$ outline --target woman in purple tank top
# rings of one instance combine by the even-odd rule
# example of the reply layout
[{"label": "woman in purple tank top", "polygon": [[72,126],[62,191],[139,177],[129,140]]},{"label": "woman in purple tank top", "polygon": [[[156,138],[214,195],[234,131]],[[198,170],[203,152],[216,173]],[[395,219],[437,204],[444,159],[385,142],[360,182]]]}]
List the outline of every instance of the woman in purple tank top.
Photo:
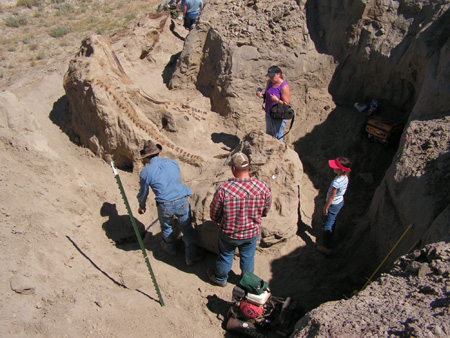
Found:
[{"label": "woman in purple tank top", "polygon": [[282,142],[284,138],[282,138],[286,123],[286,120],[272,119],[269,114],[271,108],[276,104],[289,104],[290,96],[290,86],[284,81],[281,69],[276,66],[271,66],[268,70],[267,76],[269,77],[266,86],[265,93],[259,90],[255,93],[259,98],[264,98],[265,104],[264,106],[266,123],[266,133],[277,138]]}]

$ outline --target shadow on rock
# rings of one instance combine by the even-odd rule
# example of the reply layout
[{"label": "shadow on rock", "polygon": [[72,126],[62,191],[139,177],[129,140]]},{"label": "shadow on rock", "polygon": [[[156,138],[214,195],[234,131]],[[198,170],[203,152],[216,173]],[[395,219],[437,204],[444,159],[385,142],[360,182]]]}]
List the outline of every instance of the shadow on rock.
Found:
[{"label": "shadow on rock", "polygon": [[175,31],[175,27],[176,27],[174,20],[171,20],[170,30],[174,36],[181,40],[181,41],[185,41],[185,38],[179,34],[179,33]]},{"label": "shadow on rock", "polygon": [[211,138],[214,143],[223,143],[227,148],[223,147],[222,149],[229,151],[231,151],[236,148],[239,144],[240,140],[237,136],[225,133],[213,133],[211,137]]},{"label": "shadow on rock", "polygon": [[173,74],[175,70],[176,63],[178,59],[181,54],[181,52],[179,52],[179,53],[171,55],[169,62],[167,64],[164,69],[162,74],[163,82],[166,86],[168,86]]},{"label": "shadow on rock", "polygon": [[306,245],[308,246],[298,248],[288,255],[272,261],[272,274],[273,278],[270,282],[270,288],[273,295],[285,298],[289,297],[297,302],[306,311],[310,311],[324,302],[342,299],[346,295],[351,295],[352,291],[357,287],[349,274],[349,270],[346,260],[336,247],[336,253],[329,257],[325,256],[317,251],[315,245]]},{"label": "shadow on rock", "polygon": [[[129,215],[119,215],[115,204],[105,202],[100,209],[100,215],[104,217],[110,217],[102,226],[108,238],[115,242],[116,247],[127,251],[136,249],[136,245],[138,245],[138,241]],[[135,219],[137,227],[143,239],[146,233],[144,225]],[[126,244],[133,244],[131,248]]]},{"label": "shadow on rock", "polygon": [[313,229],[302,221],[299,216],[297,235],[297,236],[301,237],[302,240],[308,245],[314,245],[315,243],[310,236],[318,238],[317,237],[317,235]]},{"label": "shadow on rock", "polygon": [[77,143],[77,141],[74,133],[72,127],[71,115],[69,107],[69,101],[67,95],[64,95],[58,99],[53,105],[52,109],[49,115],[50,120],[56,125],[67,135],[69,136],[69,139]]}]

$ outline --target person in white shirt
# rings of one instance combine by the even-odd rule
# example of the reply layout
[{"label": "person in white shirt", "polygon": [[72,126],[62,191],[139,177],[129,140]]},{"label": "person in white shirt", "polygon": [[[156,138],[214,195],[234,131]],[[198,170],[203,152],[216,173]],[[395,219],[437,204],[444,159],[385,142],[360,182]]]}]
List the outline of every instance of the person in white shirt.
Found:
[{"label": "person in white shirt", "polygon": [[349,175],[351,171],[350,167],[351,163],[349,159],[345,157],[339,157],[335,159],[327,162],[337,175],[331,183],[328,190],[326,202],[323,210],[325,217],[325,221],[323,227],[323,245],[318,246],[317,250],[327,255],[332,255],[331,244],[335,221],[338,214],[344,204],[344,195],[347,189],[349,179]]}]

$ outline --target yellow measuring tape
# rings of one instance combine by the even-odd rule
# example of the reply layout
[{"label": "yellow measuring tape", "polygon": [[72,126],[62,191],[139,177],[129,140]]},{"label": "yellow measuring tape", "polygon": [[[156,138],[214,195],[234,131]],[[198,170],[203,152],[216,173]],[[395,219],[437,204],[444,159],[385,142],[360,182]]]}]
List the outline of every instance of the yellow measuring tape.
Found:
[{"label": "yellow measuring tape", "polygon": [[355,291],[354,293],[358,293],[364,290],[371,281],[371,280],[376,274],[392,253],[402,240],[410,229],[413,227],[413,224],[410,224],[406,230],[404,232],[400,238],[393,247],[375,271],[370,277],[363,287],[361,289],[359,292]]}]

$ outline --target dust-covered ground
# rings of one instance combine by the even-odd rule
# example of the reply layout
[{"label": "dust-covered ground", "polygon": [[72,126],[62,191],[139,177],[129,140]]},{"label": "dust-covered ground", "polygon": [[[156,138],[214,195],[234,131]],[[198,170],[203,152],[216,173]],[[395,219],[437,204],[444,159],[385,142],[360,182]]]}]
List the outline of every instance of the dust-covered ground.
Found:
[{"label": "dust-covered ground", "polygon": [[[110,166],[90,151],[73,143],[63,131],[59,118],[67,109],[67,100],[62,86],[63,76],[73,55],[65,54],[50,62],[35,65],[14,73],[5,83],[1,96],[0,137],[0,216],[1,275],[1,291],[2,299],[0,319],[2,336],[69,336],[116,337],[130,336],[221,337],[227,334],[223,327],[223,318],[230,303],[233,286],[238,282],[239,266],[236,259],[227,287],[223,288],[212,285],[207,278],[206,269],[214,266],[216,256],[209,252],[202,263],[186,268],[180,240],[178,257],[167,257],[159,247],[160,231],[154,207],[144,215],[134,215],[140,229],[149,228],[143,241],[165,306],[161,305],[141,251],[134,239],[129,217]],[[255,273],[269,282],[274,295],[294,298],[308,311],[324,302],[349,296],[361,282],[361,276],[353,277],[346,252],[338,252],[328,259],[316,251],[315,242],[319,235],[319,220],[315,220],[313,228],[300,223],[298,237],[257,253]],[[172,102],[182,103],[189,99],[197,108],[210,111],[209,101],[198,92],[178,90],[174,93],[167,89],[165,75],[168,71],[161,62],[156,62],[161,68],[155,67],[153,74],[133,74],[141,87],[151,87],[153,97],[170,97]],[[155,56],[158,60],[167,60],[182,50],[186,33],[179,20],[174,20],[175,26],[173,31],[163,33],[166,44]],[[136,172],[118,171],[133,212],[137,210],[138,177]],[[342,227],[350,227],[356,217],[361,216],[369,205],[360,191],[349,192],[349,198],[359,202],[354,208],[359,214],[343,210]],[[295,144],[296,150],[304,156],[305,172],[314,162],[313,145],[318,141],[306,137]],[[320,188],[329,181],[322,179],[324,173],[309,171],[310,179]],[[357,125],[363,117],[354,118],[354,110],[340,107],[338,112]],[[310,190],[311,197],[319,211],[324,197]],[[130,235],[130,241],[116,242],[116,236],[123,238],[122,231]],[[375,182],[380,182],[384,169],[376,173]],[[216,149],[203,149],[210,154],[221,149],[220,143]],[[190,181],[189,173],[183,171],[185,181]],[[331,97],[325,97],[318,104],[326,100],[332,106]],[[360,145],[364,152],[372,146]],[[323,139],[323,147],[332,142]],[[387,158],[383,165],[387,166],[391,160]],[[158,2],[150,1],[149,8]],[[369,195],[376,188],[373,183]]]}]

